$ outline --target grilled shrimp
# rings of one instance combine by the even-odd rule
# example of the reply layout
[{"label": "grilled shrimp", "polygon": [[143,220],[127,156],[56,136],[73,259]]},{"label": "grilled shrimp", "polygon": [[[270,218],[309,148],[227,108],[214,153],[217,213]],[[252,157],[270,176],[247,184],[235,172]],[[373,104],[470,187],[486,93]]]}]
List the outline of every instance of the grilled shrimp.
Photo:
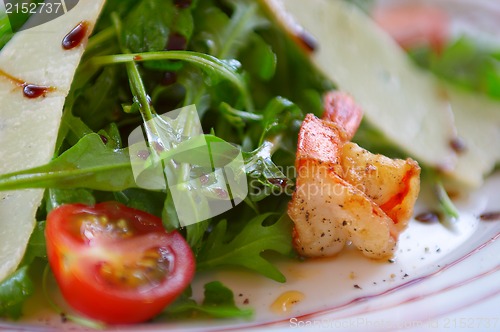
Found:
[{"label": "grilled shrimp", "polygon": [[374,155],[350,141],[358,128],[362,117],[362,111],[346,93],[332,92],[325,96],[325,110],[322,120],[309,113],[306,117],[299,132],[296,160],[297,177],[296,188],[288,207],[288,213],[294,223],[294,245],[299,254],[308,257],[330,256],[339,252],[348,242],[352,242],[365,255],[372,258],[384,258],[392,256],[400,233],[406,226],[413,213],[413,207],[419,192],[420,184],[419,178],[420,169],[417,163],[411,159],[403,160],[398,159],[394,160],[381,155]]}]

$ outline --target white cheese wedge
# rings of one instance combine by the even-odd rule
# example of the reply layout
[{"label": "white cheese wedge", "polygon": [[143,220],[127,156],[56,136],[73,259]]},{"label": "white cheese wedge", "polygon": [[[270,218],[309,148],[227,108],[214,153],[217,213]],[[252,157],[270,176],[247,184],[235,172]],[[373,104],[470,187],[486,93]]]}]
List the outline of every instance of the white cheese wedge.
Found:
[{"label": "white cheese wedge", "polygon": [[[38,166],[47,163],[52,157],[65,98],[68,94],[75,71],[79,63],[86,44],[86,39],[75,48],[68,50],[62,49],[62,39],[81,22],[88,22],[88,37],[103,5],[105,0],[80,0],[77,6],[67,13],[54,20],[34,28],[17,33],[9,43],[0,51],[0,174]],[[43,190],[21,190],[23,191],[0,192],[0,281],[16,269],[24,254],[27,243],[34,227],[36,211],[40,204],[43,194]],[[23,94],[23,83],[51,88],[42,96],[30,99]]]},{"label": "white cheese wedge", "polygon": [[[470,186],[478,186],[482,184],[484,176],[488,174],[500,160],[500,123],[500,103],[466,92],[460,92],[445,85],[434,76],[413,64],[405,52],[365,14],[356,7],[340,0],[312,0],[305,2],[301,0],[263,0],[277,20],[294,35],[303,31],[311,34],[318,42],[318,49],[311,53],[312,62],[342,90],[350,93],[363,108],[367,120],[407,153],[425,164],[447,172],[453,179]],[[451,144],[458,137],[463,140],[467,150],[463,153],[456,153]]]},{"label": "white cheese wedge", "polygon": [[275,16],[293,32],[301,27],[318,41],[318,48],[311,53],[312,60],[319,69],[337,85],[339,89],[350,93],[363,108],[367,120],[408,153],[420,161],[444,169],[452,169],[456,158],[455,152],[450,148],[450,142],[455,134],[453,119],[449,105],[441,96],[437,81],[429,74],[416,67],[394,41],[358,8],[343,1],[311,0],[305,5],[303,0],[266,0]]},{"label": "white cheese wedge", "polygon": [[459,158],[456,167],[451,173],[453,177],[468,186],[475,187],[480,186],[483,182],[485,176],[491,173],[497,163],[500,163],[500,102],[477,94],[473,94],[450,87],[447,90],[454,114],[459,138],[464,142],[464,152],[458,154]]}]

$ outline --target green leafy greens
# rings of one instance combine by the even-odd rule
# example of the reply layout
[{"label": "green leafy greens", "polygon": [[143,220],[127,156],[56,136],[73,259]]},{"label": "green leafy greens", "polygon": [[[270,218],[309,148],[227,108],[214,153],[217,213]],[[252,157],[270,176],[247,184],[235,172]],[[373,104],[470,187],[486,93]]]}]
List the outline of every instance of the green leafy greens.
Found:
[{"label": "green leafy greens", "polygon": [[24,266],[19,269],[2,283],[0,289],[0,315],[15,318],[19,318],[22,313],[22,308],[24,301],[34,292],[34,287],[32,282],[28,275],[28,266]]},{"label": "green leafy greens", "polygon": [[245,318],[250,318],[254,312],[249,309],[240,309],[235,305],[233,292],[218,281],[215,281],[205,284],[204,299],[201,304],[200,304],[186,296],[181,297],[173,304],[166,309],[164,313],[160,315],[160,318],[175,319],[182,319],[188,317],[192,318],[197,317],[201,318],[205,317],[226,318],[240,317]]},{"label": "green leafy greens", "polygon": [[262,214],[255,217],[246,224],[244,229],[228,241],[227,238],[227,221],[223,220],[218,223],[208,237],[198,257],[198,270],[204,270],[211,269],[220,266],[242,266],[252,270],[258,271],[268,277],[277,281],[284,282],[285,278],[274,266],[260,256],[265,250],[272,250],[284,254],[291,252],[291,224],[286,215],[277,221],[272,225],[264,225],[264,223],[272,214]]},{"label": "green leafy greens", "polygon": [[[266,253],[273,252],[287,256],[292,255],[291,223],[286,214],[286,199],[279,197],[290,193],[279,184],[294,184],[283,171],[293,165],[296,136],[304,114],[308,112],[320,113],[322,92],[332,87],[330,83],[315,72],[299,48],[279,29],[271,24],[256,1],[192,1],[189,6],[178,6],[174,0],[108,1],[106,5],[90,39],[66,101],[54,158],[47,165],[0,176],[0,190],[16,190],[30,188],[44,188],[46,192],[37,216],[38,223],[21,266],[18,271],[0,284],[0,315],[17,318],[21,315],[23,303],[33,293],[33,275],[27,272],[45,265],[44,221],[48,212],[62,204],[77,202],[88,204],[109,200],[115,200],[161,217],[167,229],[179,228],[179,221],[169,189],[146,189],[139,186],[134,177],[131,147],[127,143],[127,138],[135,128],[143,127],[149,147],[154,147],[164,130],[170,130],[175,143],[172,149],[144,156],[148,171],[154,171],[158,165],[165,167],[173,157],[184,180],[198,176],[211,166],[224,165],[237,152],[243,151],[244,163],[239,171],[248,179],[249,195],[234,208],[218,216],[180,229],[195,253],[199,272],[228,267],[241,267],[283,283],[286,279]],[[196,304],[188,295],[166,311],[166,317],[194,310],[203,316],[222,317],[249,317],[252,311],[237,309],[231,291],[218,282],[206,284],[204,303]],[[162,121],[152,124],[146,121],[157,119],[159,114],[189,105],[195,105],[205,133],[191,138],[190,122]],[[203,203],[218,198],[217,175],[211,175],[212,187],[201,188]],[[5,16],[0,16],[0,42],[5,43],[11,36],[9,23]],[[208,156],[197,148],[201,140],[220,146]],[[299,75],[289,69],[303,67]],[[184,137],[176,143],[175,134]]]},{"label": "green leafy greens", "polygon": [[[305,113],[321,114],[322,110],[322,94],[335,86],[317,71],[292,39],[268,20],[257,0],[192,0],[186,7],[173,0],[108,0],[88,44],[66,101],[54,158],[47,165],[0,176],[0,190],[16,190],[30,188],[45,188],[45,197],[37,216],[37,225],[20,268],[0,285],[0,316],[19,318],[25,301],[34,292],[33,271],[45,265],[44,224],[47,213],[61,204],[77,202],[92,204],[108,200],[115,200],[161,217],[167,229],[179,228],[179,217],[173,205],[172,193],[166,188],[147,189],[139,187],[133,173],[132,147],[127,144],[127,137],[138,127],[146,133],[148,146],[154,148],[162,130],[170,130],[170,135],[179,139],[171,150],[149,149],[155,153],[143,156],[151,172],[161,166],[161,177],[154,180],[165,181],[165,173],[173,166],[184,181],[199,177],[209,166],[224,164],[236,152],[243,152],[244,166],[239,169],[248,179],[248,196],[232,209],[212,218],[181,228],[196,257],[198,272],[237,266],[280,282],[286,281],[269,252],[292,257],[292,224],[286,214],[287,200],[282,197],[290,194],[294,179],[288,172],[294,166],[297,134]],[[422,51],[413,55],[422,64],[462,84],[484,89],[493,96],[499,96],[498,56],[484,56],[475,52],[463,41],[459,41],[438,58]],[[158,318],[201,317],[250,317],[253,312],[236,307],[232,292],[218,281],[205,285],[205,300],[198,305],[187,292]],[[204,130],[201,136],[192,136],[190,122],[165,121],[151,125],[147,121],[159,119],[157,115],[194,104]],[[394,156],[401,152],[364,122],[355,139],[370,149]],[[0,13],[0,48],[12,37],[12,31],[7,15]],[[197,202],[190,202],[193,209],[217,198],[220,188],[207,186]],[[471,80],[468,71],[455,76],[455,63],[476,63],[480,65],[470,66],[470,71],[485,73],[480,81]],[[224,146],[209,156],[210,165],[206,165],[207,155],[196,149],[200,140]],[[451,205],[443,197],[444,212],[453,213]],[[216,184],[222,180],[214,174],[210,180]],[[372,1],[353,1],[369,7]]]},{"label": "green leafy greens", "polygon": [[500,49],[492,49],[484,46],[480,46],[468,37],[462,37],[447,44],[443,51],[438,54],[429,48],[425,47],[416,48],[410,51],[410,55],[415,62],[421,66],[430,70],[438,76],[464,89],[479,92],[489,96],[493,98],[500,99]]}]

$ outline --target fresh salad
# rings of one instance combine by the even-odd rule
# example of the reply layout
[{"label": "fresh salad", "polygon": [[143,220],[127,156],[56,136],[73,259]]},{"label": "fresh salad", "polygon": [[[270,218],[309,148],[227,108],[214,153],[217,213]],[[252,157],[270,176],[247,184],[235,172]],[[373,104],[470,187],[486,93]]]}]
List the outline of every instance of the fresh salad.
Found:
[{"label": "fresh salad", "polygon": [[[34,199],[35,221],[20,260],[12,269],[0,273],[0,317],[12,320],[22,319],[25,302],[41,287],[54,311],[65,318],[87,326],[140,323],[153,319],[164,321],[200,318],[252,318],[252,308],[236,306],[234,292],[220,281],[206,283],[202,301],[195,301],[190,285],[198,273],[237,267],[286,284],[285,275],[273,264],[277,259],[300,260],[308,254],[297,247],[297,216],[302,214],[298,196],[294,196],[295,212],[291,213],[289,205],[299,177],[295,164],[304,150],[299,133],[310,123],[317,130],[331,127],[324,118],[326,97],[344,86],[310,58],[323,43],[301,29],[295,30],[277,15],[271,1],[230,0],[105,0],[96,21],[78,21],[64,35],[61,48],[85,50],[64,97],[53,143],[31,142],[53,146],[49,162],[28,167],[0,168],[0,199],[6,201],[19,193],[41,191],[41,203]],[[455,40],[442,35],[438,41],[425,35],[420,43],[403,45],[414,62],[445,80],[454,89],[500,100],[500,53],[466,38]],[[417,159],[399,167],[411,166],[412,176],[418,177],[435,188],[434,216],[447,225],[458,216],[446,189],[464,188],[459,178],[414,154],[368,118],[359,119],[349,139],[373,153],[380,153],[388,158]],[[41,82],[27,82],[9,72],[17,63],[0,63],[0,78],[8,87],[0,102],[0,109],[13,107],[6,98],[16,92],[32,104],[58,93],[56,88]],[[20,12],[16,14],[0,13],[0,51],[16,40],[14,25],[21,26],[30,16]],[[47,288],[53,278],[73,314],[56,305]],[[358,6],[371,14],[372,1],[348,1],[348,6]],[[457,139],[450,143],[454,152],[468,148]],[[341,98],[341,107],[356,108],[355,100]],[[481,179],[493,170],[487,166],[477,172]],[[2,218],[13,212],[0,204]],[[81,0],[72,12],[92,2]],[[316,244],[324,235],[317,233],[311,242]],[[31,156],[18,151],[18,160]],[[23,136],[30,140],[30,131]]]}]

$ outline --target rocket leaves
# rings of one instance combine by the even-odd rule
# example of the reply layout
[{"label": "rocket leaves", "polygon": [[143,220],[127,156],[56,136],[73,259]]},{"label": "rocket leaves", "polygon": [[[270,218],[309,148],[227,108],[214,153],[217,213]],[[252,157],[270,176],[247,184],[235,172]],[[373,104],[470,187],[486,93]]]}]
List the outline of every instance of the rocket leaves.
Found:
[{"label": "rocket leaves", "polygon": [[197,266],[198,270],[206,270],[224,266],[238,266],[259,272],[267,277],[280,282],[285,282],[285,277],[276,267],[260,255],[266,251],[271,250],[286,255],[292,251],[291,222],[286,214],[270,225],[265,222],[272,217],[277,220],[276,214],[267,213],[258,215],[250,220],[242,230],[228,241],[227,238],[227,221],[223,220],[218,223],[208,237],[197,259]]},{"label": "rocket leaves", "polygon": [[98,134],[93,133],[85,136],[74,146],[46,165],[34,168],[0,176],[0,190],[35,188],[74,188],[83,187],[95,189],[117,191],[136,186],[133,176],[127,149],[113,149],[106,146]]}]

